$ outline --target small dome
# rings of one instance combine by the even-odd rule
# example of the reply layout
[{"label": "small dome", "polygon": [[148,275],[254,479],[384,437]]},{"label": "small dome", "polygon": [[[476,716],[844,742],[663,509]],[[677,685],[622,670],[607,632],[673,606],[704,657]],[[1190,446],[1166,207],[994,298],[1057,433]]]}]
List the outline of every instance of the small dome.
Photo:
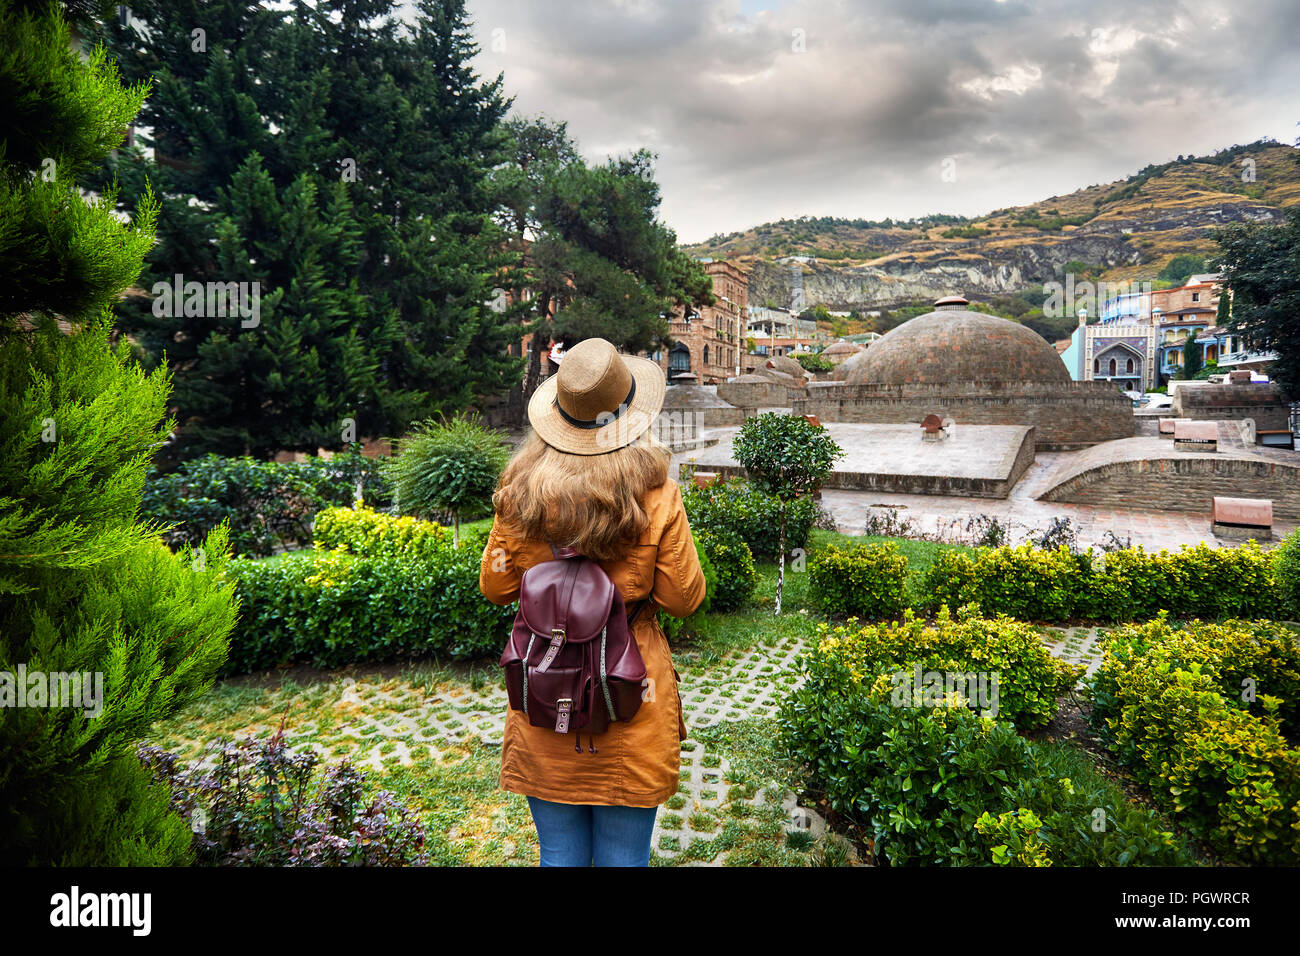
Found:
[{"label": "small dome", "polygon": [[856,354],[862,347],[849,342],[840,341],[833,344],[824,349],[820,354],[825,357],[829,356],[846,355]]},{"label": "small dome", "polygon": [[935,311],[910,319],[873,343],[844,379],[850,384],[940,384],[972,381],[1070,383],[1069,371],[1053,346],[1031,329],[1006,319],[967,310],[966,300],[955,296],[937,300]]}]

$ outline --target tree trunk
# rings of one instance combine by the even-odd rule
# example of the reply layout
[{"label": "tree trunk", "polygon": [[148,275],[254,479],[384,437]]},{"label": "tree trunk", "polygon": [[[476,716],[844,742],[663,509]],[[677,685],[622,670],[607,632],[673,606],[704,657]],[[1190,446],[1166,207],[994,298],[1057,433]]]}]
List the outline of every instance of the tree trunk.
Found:
[{"label": "tree trunk", "polygon": [[543,353],[547,352],[547,344],[551,329],[550,316],[551,296],[548,292],[539,296],[537,300],[538,314],[542,320],[533,334],[529,350],[529,360],[522,395],[522,412],[520,426],[527,426],[527,406],[541,379],[541,365]]},{"label": "tree trunk", "polygon": [[785,560],[786,518],[784,500],[780,506],[779,558],[775,613],[777,615],[781,614]]},{"label": "tree trunk", "polygon": [[453,544],[454,548],[459,548],[459,527],[460,521],[458,513],[453,513]]}]

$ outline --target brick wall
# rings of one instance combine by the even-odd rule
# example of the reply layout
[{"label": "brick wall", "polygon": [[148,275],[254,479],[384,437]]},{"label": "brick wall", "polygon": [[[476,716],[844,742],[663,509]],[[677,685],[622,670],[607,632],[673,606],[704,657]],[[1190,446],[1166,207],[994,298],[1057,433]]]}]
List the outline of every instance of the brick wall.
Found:
[{"label": "brick wall", "polygon": [[1257,430],[1281,430],[1289,428],[1289,406],[1283,399],[1280,389],[1275,384],[1190,384],[1177,386],[1174,392],[1173,412],[1175,416],[1199,419],[1226,420],[1254,419]]},{"label": "brick wall", "polygon": [[1038,450],[1080,446],[1113,439],[1132,437],[1135,431],[1131,402],[1108,383],[989,383],[971,382],[925,385],[854,385],[813,382],[808,387],[808,398],[793,402],[794,414],[815,414],[822,422],[919,423],[929,412],[954,419],[957,424],[998,425],[1033,425],[1035,429]]},{"label": "brick wall", "polygon": [[1189,457],[1172,459],[1128,460],[1104,465],[1076,476],[1053,488],[1043,496],[1044,500],[1108,507],[1168,510],[1209,514],[1213,496],[1223,496],[1272,499],[1276,516],[1300,519],[1300,468],[1280,462],[1249,461],[1229,458]]}]

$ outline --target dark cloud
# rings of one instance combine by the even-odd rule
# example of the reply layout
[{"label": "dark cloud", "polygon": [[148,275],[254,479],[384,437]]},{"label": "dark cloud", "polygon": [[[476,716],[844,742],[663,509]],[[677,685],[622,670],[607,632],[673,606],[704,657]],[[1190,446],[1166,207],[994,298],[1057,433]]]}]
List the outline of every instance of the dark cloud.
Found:
[{"label": "dark cloud", "polygon": [[[974,214],[1121,177],[1146,164],[1271,135],[1291,142],[1300,112],[1300,5],[1291,0],[1153,0],[874,0],[744,0],[470,0],[483,75],[503,72],[518,113],[563,117],[591,159],[644,146],[658,152],[664,218],[688,242],[787,215],[902,216],[941,211]],[[945,159],[956,163],[956,182],[939,177]]]}]

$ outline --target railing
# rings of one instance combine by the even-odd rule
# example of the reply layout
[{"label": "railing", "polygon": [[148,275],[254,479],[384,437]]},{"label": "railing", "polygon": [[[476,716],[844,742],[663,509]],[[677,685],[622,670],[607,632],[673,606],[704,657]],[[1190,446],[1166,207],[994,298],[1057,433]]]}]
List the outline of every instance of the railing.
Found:
[{"label": "railing", "polygon": [[1246,350],[1223,354],[1218,360],[1219,366],[1243,364],[1250,362],[1264,362],[1277,360],[1277,352],[1262,352],[1250,350]]}]

